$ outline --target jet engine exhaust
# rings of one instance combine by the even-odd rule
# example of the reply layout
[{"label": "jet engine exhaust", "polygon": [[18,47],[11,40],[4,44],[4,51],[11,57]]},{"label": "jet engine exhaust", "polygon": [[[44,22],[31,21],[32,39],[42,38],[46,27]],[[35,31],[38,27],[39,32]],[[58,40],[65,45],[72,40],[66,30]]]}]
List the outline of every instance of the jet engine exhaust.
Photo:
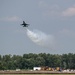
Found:
[{"label": "jet engine exhaust", "polygon": [[27,28],[27,34],[30,39],[35,43],[39,45],[50,49],[54,49],[55,44],[54,37],[53,35],[48,35],[38,30],[34,30],[32,31]]}]

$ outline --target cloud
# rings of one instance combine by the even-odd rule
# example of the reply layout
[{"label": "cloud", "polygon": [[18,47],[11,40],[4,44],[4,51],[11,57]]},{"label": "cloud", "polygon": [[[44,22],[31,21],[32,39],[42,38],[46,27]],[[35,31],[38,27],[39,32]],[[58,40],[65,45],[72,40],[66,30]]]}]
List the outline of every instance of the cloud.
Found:
[{"label": "cloud", "polygon": [[48,8],[48,4],[44,1],[40,1],[39,3],[39,7],[44,9],[47,8]]},{"label": "cloud", "polygon": [[72,30],[66,29],[62,29],[59,33],[62,35],[68,36],[73,37],[71,36],[75,37],[75,32]]},{"label": "cloud", "polygon": [[74,5],[62,10],[62,9],[59,5],[55,4],[50,5],[44,1],[40,1],[39,4],[40,9],[42,9],[42,12],[43,16],[48,17],[52,17],[50,18],[55,17],[53,18],[58,17],[63,18],[67,17],[71,17],[75,16],[75,5]]},{"label": "cloud", "polygon": [[52,10],[54,9],[57,10],[60,8],[57,4],[51,4],[51,5],[44,1],[39,1],[39,6],[41,9]]},{"label": "cloud", "polygon": [[68,8],[62,12],[62,16],[69,17],[67,16],[71,17],[69,16],[75,16],[75,5],[73,6]]},{"label": "cloud", "polygon": [[42,9],[42,15],[45,16],[57,16],[61,13],[59,13],[59,8],[60,8],[57,4],[53,4],[51,5],[47,3],[44,1],[40,1],[39,4],[40,9]]},{"label": "cloud", "polygon": [[0,21],[6,21],[11,22],[20,21],[22,19],[17,16],[8,17],[10,16],[6,17],[0,18]]}]

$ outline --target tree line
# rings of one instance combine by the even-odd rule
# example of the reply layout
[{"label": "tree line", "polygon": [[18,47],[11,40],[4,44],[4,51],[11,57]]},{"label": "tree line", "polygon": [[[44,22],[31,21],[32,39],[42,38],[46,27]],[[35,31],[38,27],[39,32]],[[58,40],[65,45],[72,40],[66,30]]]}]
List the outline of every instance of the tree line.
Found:
[{"label": "tree line", "polygon": [[46,66],[53,67],[60,67],[64,69],[75,69],[75,54],[71,53],[59,55],[60,54],[51,54],[41,53],[37,54],[29,53],[30,54],[16,55],[9,55],[11,54],[7,55],[0,55],[0,70],[5,70],[10,69],[8,70],[13,70],[18,68],[19,69],[33,69],[33,67],[42,67]]}]

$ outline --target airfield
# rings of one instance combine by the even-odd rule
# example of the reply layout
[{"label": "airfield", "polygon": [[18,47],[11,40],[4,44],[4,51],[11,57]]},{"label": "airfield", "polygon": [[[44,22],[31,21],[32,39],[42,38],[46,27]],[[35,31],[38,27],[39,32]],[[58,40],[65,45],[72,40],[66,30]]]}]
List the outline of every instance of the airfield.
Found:
[{"label": "airfield", "polygon": [[58,75],[63,74],[75,74],[75,71],[71,71],[73,72],[69,71],[68,72],[66,71],[60,71],[62,72],[58,71],[39,71],[27,70],[16,71],[14,70],[3,70],[5,71],[0,71],[0,74],[60,74]]}]

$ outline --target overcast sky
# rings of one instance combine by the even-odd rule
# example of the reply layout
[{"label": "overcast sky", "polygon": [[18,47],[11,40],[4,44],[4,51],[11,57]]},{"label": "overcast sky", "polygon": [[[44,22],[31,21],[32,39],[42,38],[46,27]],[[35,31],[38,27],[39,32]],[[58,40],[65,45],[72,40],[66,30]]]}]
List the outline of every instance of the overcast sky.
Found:
[{"label": "overcast sky", "polygon": [[[71,53],[75,53],[75,0],[0,0],[0,54],[4,55],[5,54],[17,54],[21,55],[25,53],[47,53],[56,54]],[[35,29],[39,30],[47,34],[52,35],[54,36],[56,44],[54,50],[52,49],[48,49],[40,46],[31,41],[28,37],[26,33],[26,29],[20,25],[24,19],[25,22],[31,25],[28,27],[31,31]]]}]

